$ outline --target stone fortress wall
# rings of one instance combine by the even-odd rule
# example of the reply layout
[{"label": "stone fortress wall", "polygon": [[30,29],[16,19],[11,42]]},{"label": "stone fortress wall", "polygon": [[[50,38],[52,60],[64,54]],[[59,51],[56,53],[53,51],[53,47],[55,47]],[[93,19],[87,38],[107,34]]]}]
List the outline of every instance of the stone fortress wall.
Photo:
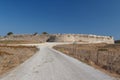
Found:
[{"label": "stone fortress wall", "polygon": [[113,44],[114,42],[114,41],[113,37],[109,36],[100,36],[94,35],[80,34],[52,34],[54,35],[51,35],[55,37],[53,41],[54,42],[80,42],[93,43],[106,43]]},{"label": "stone fortress wall", "polygon": [[94,43],[104,43],[113,44],[114,42],[114,41],[113,37],[109,36],[100,36],[94,35],[88,34],[90,35],[84,34],[40,34],[34,35],[30,34],[32,35],[28,34],[25,34],[21,35],[13,35],[7,36],[3,38],[0,39],[1,40],[22,40],[36,42],[79,42]]},{"label": "stone fortress wall", "polygon": [[36,34],[38,35],[28,34],[22,34],[18,35],[11,35],[0,38],[0,41],[5,40],[9,40],[22,41],[34,42],[39,43],[44,42],[50,37],[47,35],[40,35]]}]

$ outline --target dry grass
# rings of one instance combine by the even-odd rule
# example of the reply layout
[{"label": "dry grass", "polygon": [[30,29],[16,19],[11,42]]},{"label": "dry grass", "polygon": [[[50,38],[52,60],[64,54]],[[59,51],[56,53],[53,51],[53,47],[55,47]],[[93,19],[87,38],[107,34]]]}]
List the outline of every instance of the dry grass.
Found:
[{"label": "dry grass", "polygon": [[2,40],[1,42],[0,40],[0,44],[29,44],[33,43],[37,43],[39,42],[31,41],[19,40]]},{"label": "dry grass", "polygon": [[8,45],[10,46],[6,45],[0,45],[0,75],[12,69],[22,63],[33,55],[35,54],[38,49],[34,46],[16,46]]},{"label": "dry grass", "polygon": [[111,73],[116,74],[120,77],[120,44],[73,44],[75,45],[71,44],[69,45],[63,45],[55,46],[54,48],[60,51],[61,51],[66,54],[76,58],[79,60],[80,60],[90,65],[95,66],[95,65],[98,66],[103,69]]}]

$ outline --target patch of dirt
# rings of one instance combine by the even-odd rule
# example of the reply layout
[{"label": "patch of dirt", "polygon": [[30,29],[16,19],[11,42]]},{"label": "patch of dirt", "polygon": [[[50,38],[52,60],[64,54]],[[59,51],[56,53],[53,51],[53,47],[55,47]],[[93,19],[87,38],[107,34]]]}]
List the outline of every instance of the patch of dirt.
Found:
[{"label": "patch of dirt", "polygon": [[81,61],[86,63],[96,68],[98,68],[103,71],[111,74],[112,75],[116,76],[114,77],[119,77],[120,79],[120,44],[72,44],[68,45],[61,45],[53,47],[55,48],[55,49],[60,51],[68,55],[76,58]]},{"label": "patch of dirt", "polygon": [[10,46],[6,45],[0,45],[0,75],[5,74],[3,73],[7,72],[17,66],[22,63],[36,53],[37,50],[38,52],[38,49],[34,46],[14,46],[10,45],[12,46],[8,45]]}]

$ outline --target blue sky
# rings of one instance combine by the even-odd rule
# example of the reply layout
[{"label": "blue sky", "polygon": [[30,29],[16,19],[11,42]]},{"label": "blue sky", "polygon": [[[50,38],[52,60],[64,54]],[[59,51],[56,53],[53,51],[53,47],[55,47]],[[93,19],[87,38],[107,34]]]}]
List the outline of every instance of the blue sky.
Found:
[{"label": "blue sky", "polygon": [[38,32],[39,33],[41,33],[45,31],[49,33],[73,33],[92,34],[103,35],[114,36],[116,40],[117,39],[120,39],[120,0],[0,0],[0,35],[6,35],[8,31],[9,32],[12,31],[13,33],[18,34],[22,33],[22,34],[26,33],[26,34]]}]

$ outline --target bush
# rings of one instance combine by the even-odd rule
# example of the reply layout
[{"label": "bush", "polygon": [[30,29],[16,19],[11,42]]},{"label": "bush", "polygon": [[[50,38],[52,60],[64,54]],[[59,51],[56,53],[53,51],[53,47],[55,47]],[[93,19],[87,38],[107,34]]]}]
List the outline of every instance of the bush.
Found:
[{"label": "bush", "polygon": [[8,32],[7,35],[10,36],[8,35],[13,35],[13,32]]},{"label": "bush", "polygon": [[116,40],[115,42],[116,44],[119,43],[120,45],[120,40]]},{"label": "bush", "polygon": [[46,32],[42,32],[42,34],[49,34]]}]

